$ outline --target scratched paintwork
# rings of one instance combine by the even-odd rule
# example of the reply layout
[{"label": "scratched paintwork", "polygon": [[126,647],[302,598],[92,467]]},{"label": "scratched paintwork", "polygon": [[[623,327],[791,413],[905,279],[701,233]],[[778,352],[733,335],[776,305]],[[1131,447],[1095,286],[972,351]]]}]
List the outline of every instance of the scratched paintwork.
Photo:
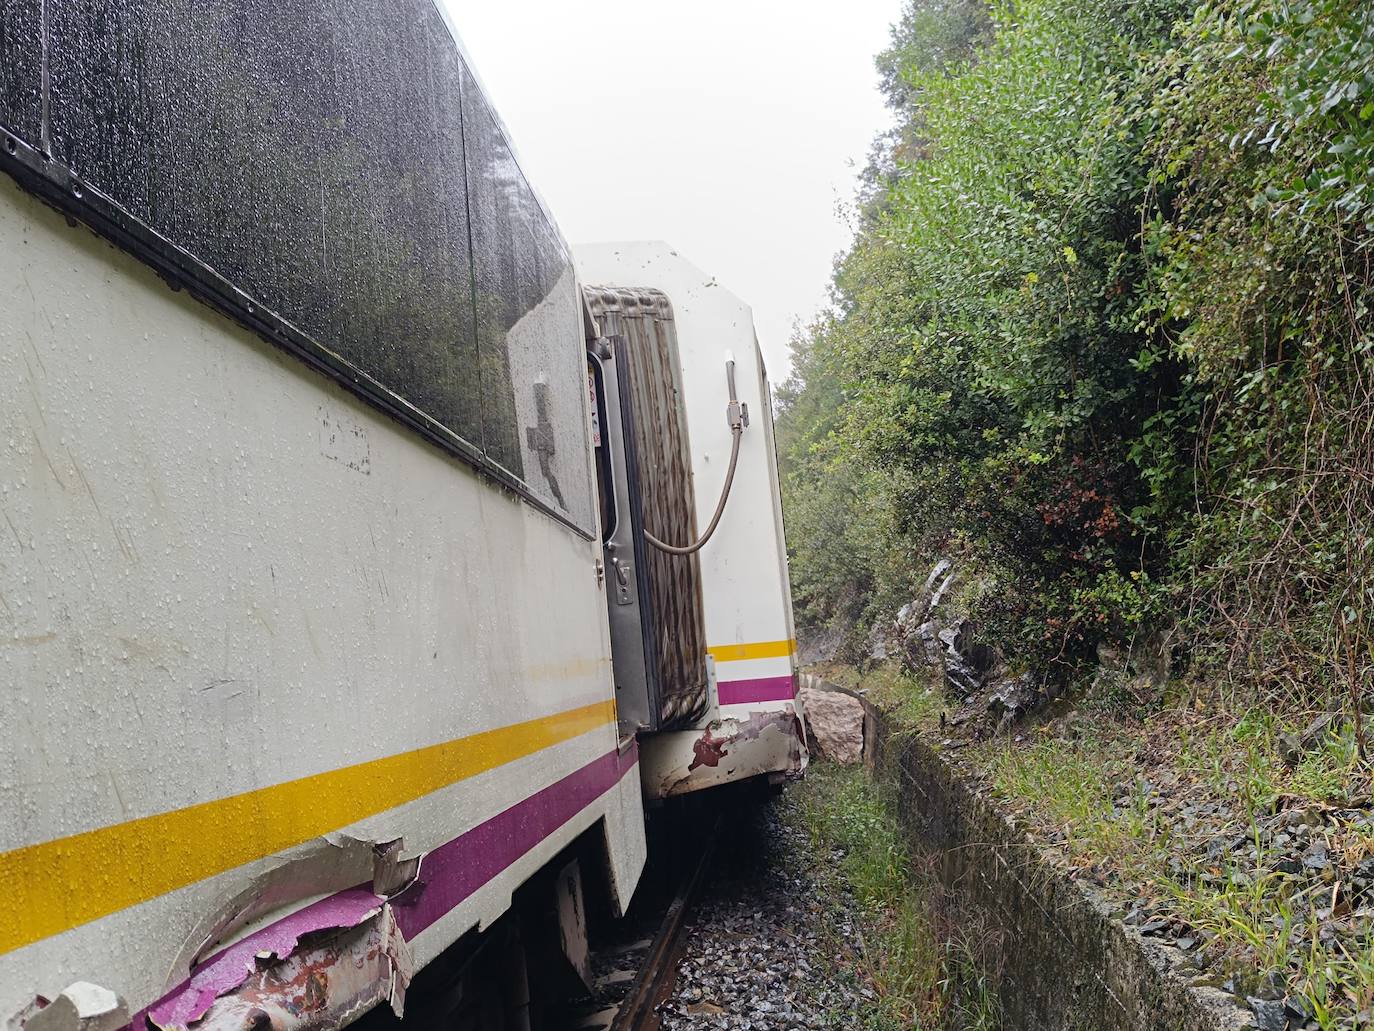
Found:
[{"label": "scratched paintwork", "polygon": [[798,715],[789,707],[769,711],[754,711],[745,719],[729,717],[715,721],[698,730],[657,735],[652,747],[641,751],[641,777],[647,795],[663,798],[679,795],[767,774],[797,774],[806,766]]}]

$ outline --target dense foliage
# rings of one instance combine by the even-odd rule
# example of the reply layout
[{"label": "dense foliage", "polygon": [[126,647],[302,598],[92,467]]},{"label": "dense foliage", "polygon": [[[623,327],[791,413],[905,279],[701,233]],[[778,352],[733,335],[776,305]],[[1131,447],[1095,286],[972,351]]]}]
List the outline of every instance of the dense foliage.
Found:
[{"label": "dense foliage", "polygon": [[836,269],[833,310],[796,339],[794,377],[778,397],[792,571],[803,623],[843,627],[857,645],[908,596],[938,555],[962,556],[970,612],[1011,661],[1070,682],[1085,670],[1098,644],[1167,636],[1178,668],[1208,672],[1208,680],[1310,701],[1357,688],[1370,666],[1374,459],[1370,245],[1374,240],[1374,9],[1359,0],[1236,0],[1197,7],[1187,0],[1014,0],[989,6],[962,0],[911,0],[878,67],[899,125],[881,140],[860,200],[861,232]]}]

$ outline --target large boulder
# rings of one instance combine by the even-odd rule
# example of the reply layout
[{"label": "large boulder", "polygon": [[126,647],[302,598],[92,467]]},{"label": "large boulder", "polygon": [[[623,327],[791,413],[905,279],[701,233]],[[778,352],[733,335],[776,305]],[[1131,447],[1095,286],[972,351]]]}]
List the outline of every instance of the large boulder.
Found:
[{"label": "large boulder", "polygon": [[808,739],[815,755],[845,765],[859,763],[863,759],[864,736],[864,711],[862,703],[855,697],[844,692],[803,683],[799,692],[799,699],[804,712]]}]

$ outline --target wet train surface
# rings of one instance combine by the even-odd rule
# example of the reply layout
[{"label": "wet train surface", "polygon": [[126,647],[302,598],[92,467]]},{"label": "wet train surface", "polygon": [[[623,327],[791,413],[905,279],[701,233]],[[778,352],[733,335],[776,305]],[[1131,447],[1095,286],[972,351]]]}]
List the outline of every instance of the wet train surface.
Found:
[{"label": "wet train surface", "polygon": [[379,1005],[403,1012],[407,984],[437,962],[469,982],[494,955],[530,992],[583,975],[587,907],[614,916],[630,907],[646,860],[645,810],[683,796],[708,809],[718,788],[797,775],[805,763],[768,381],[748,306],[663,242],[570,249],[532,186],[444,11],[427,0],[391,4],[15,1],[0,6],[0,698],[0,873],[14,895],[0,915],[0,1015],[13,1029],[342,1027]]}]

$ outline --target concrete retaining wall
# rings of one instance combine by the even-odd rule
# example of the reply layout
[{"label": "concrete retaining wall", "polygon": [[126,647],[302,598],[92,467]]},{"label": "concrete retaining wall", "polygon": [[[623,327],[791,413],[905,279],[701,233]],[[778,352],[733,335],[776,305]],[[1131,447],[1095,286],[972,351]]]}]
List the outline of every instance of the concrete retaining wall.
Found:
[{"label": "concrete retaining wall", "polygon": [[965,925],[990,928],[986,943],[991,978],[1002,1003],[1005,1031],[1230,1031],[1253,1027],[1250,1013],[1217,989],[1189,986],[1178,951],[1142,936],[1113,916],[1112,909],[1095,889],[1071,879],[994,801],[975,788],[920,737],[898,729],[866,700],[866,763],[878,779],[895,787],[901,819],[916,853],[932,857],[933,873],[951,894],[955,920],[966,916]]}]

